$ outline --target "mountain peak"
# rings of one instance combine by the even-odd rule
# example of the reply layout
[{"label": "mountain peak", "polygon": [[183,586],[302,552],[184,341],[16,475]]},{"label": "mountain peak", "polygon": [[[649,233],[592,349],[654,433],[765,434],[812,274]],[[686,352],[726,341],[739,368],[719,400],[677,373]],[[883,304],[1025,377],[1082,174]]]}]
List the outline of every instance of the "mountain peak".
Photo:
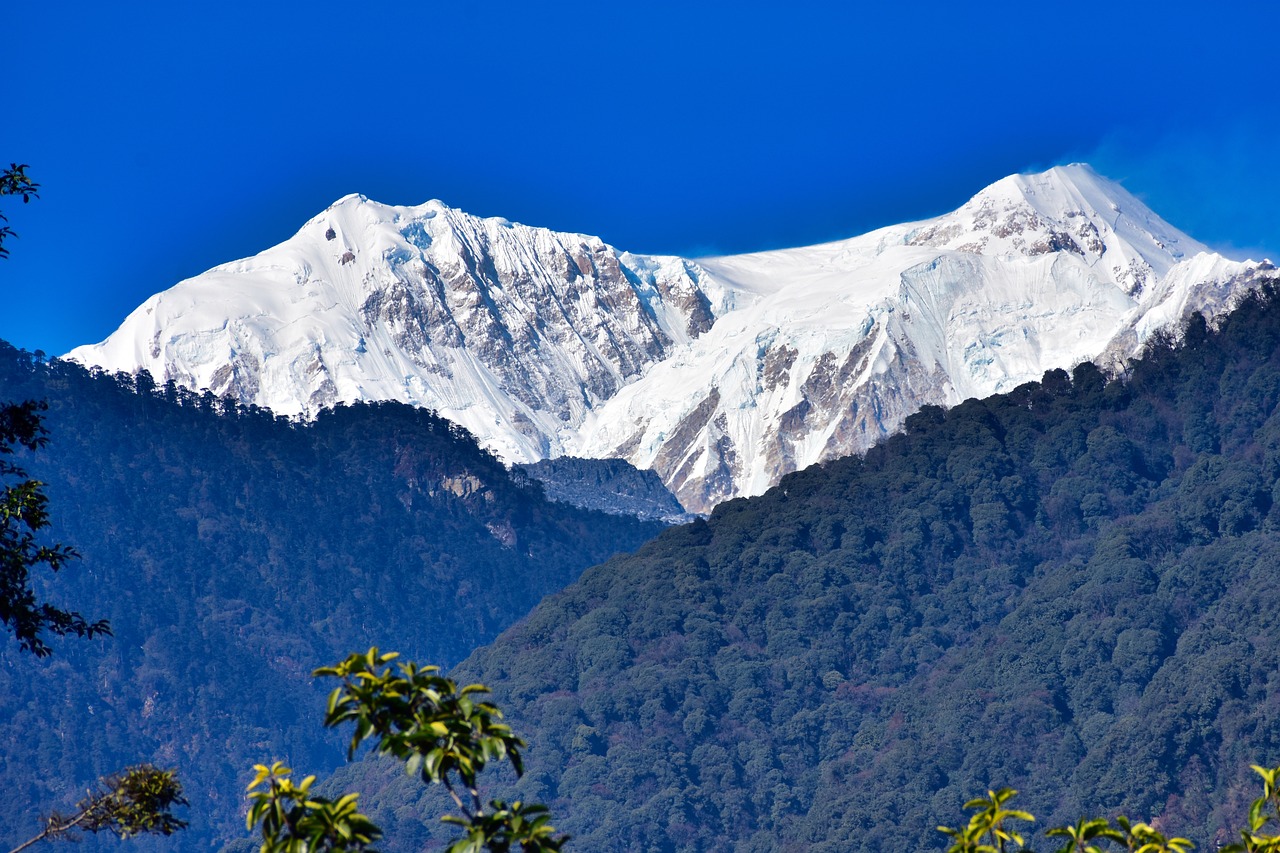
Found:
[{"label": "mountain peak", "polygon": [[1078,189],[1097,188],[1105,191],[1121,187],[1118,183],[1101,175],[1088,164],[1083,162],[1075,162],[1066,164],[1059,164],[1040,172],[1017,173],[1005,179],[1025,184],[1033,189],[1037,186],[1046,187],[1052,186],[1065,188],[1069,187]]},{"label": "mountain peak", "polygon": [[280,246],[212,270],[150,298],[104,343],[77,349],[69,357],[110,370],[149,370],[157,378],[308,418],[339,401],[396,400],[435,409],[513,464],[564,455],[625,458],[637,467],[654,469],[686,506],[701,512],[730,497],[761,492],[788,471],[866,448],[894,430],[921,404],[947,405],[995,392],[1102,355],[1122,333],[1127,354],[1153,329],[1177,323],[1189,310],[1228,304],[1235,289],[1248,286],[1244,266],[1204,253],[1206,248],[1162,220],[1122,187],[1080,163],[997,180],[950,214],[824,245],[698,261],[623,253],[596,238],[473,216],[434,200],[415,206],[387,206],[356,193],[342,197]]},{"label": "mountain peak", "polygon": [[362,193],[348,193],[337,200],[326,209],[333,210],[347,205],[360,204],[370,201],[368,197]]},{"label": "mountain peak", "polygon": [[472,218],[460,211],[455,211],[439,200],[433,199],[416,206],[390,205],[371,199],[363,193],[350,193],[338,199],[309,221],[301,230],[306,231],[307,226],[355,217],[359,217],[367,221],[392,223],[405,220],[428,219],[440,213],[456,213],[465,217]]},{"label": "mountain peak", "polygon": [[68,357],[89,364],[150,371],[157,379],[227,395],[286,415],[311,417],[326,406],[360,400],[395,400],[434,409],[467,429],[511,463],[557,456],[588,412],[678,345],[709,328],[714,318],[694,266],[679,259],[621,254],[597,238],[514,224],[503,218],[478,218],[433,200],[417,206],[390,206],[350,193],[312,219],[290,239],[251,258],[224,264],[149,298],[106,342],[73,350]]},{"label": "mountain peak", "polygon": [[1012,174],[994,182],[977,193],[974,198],[1020,198],[1029,202],[1038,198],[1045,207],[1055,202],[1065,211],[1085,207],[1109,207],[1122,201],[1136,201],[1120,184],[1101,175],[1086,163],[1077,162],[1054,166],[1044,171]]},{"label": "mountain peak", "polygon": [[1073,163],[1037,173],[1011,175],[989,185],[954,212],[920,224],[906,236],[906,243],[997,257],[1032,257],[1067,251],[1078,256],[1133,294],[1180,262],[1209,249],[1166,222],[1116,182],[1104,178],[1085,163]]}]

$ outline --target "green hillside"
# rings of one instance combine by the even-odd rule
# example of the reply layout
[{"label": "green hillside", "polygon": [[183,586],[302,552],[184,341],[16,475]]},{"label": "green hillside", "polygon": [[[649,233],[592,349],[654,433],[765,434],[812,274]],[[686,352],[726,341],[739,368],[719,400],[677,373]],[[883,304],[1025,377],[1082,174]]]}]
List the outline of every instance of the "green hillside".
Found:
[{"label": "green hillside", "polygon": [[[1049,826],[1089,813],[1147,816],[1213,850],[1256,793],[1249,762],[1280,763],[1280,305],[1273,285],[1211,330],[1197,318],[1179,346],[1155,340],[1144,360],[1112,382],[1088,364],[997,397],[913,416],[905,432],[867,454],[796,473],[761,498],[729,502],[704,521],[668,531],[635,553],[598,566],[460,666],[455,677],[487,683],[531,747],[516,795],[548,803],[577,850],[747,850],[878,851],[945,846],[935,826],[957,820],[963,800],[996,784],[1022,789],[1021,803]],[[341,770],[336,784],[375,793],[370,812],[402,850],[418,849],[440,808],[412,782],[373,764]]]},{"label": "green hillside", "polygon": [[420,659],[454,664],[590,565],[652,537],[661,527],[546,502],[539,485],[511,475],[463,431],[429,412],[395,404],[339,408],[305,425],[128,376],[92,375],[76,365],[43,361],[7,346],[0,348],[0,400],[48,399],[49,446],[18,461],[47,484],[52,520],[48,539],[73,546],[83,554],[43,587],[55,604],[111,621],[114,638],[50,640],[55,655],[43,660],[22,652],[7,634],[0,641],[0,782],[10,794],[0,822],[0,838],[15,843],[36,833],[39,811],[69,806],[99,776],[144,761],[177,768],[191,800],[190,829],[175,839],[131,842],[134,850],[205,850],[243,832],[243,791],[253,763],[280,759],[319,771],[342,762],[342,748],[320,729],[322,694],[309,677],[312,669],[375,643],[401,648]]}]

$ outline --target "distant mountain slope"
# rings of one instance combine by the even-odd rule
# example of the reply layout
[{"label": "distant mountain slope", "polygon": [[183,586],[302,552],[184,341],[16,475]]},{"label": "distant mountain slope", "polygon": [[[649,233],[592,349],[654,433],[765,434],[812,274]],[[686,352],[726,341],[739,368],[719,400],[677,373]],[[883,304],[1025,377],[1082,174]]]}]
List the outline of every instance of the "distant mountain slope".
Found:
[{"label": "distant mountain slope", "polygon": [[946,405],[1012,388],[1051,369],[1102,356],[1130,356],[1152,330],[1176,322],[1198,307],[1224,307],[1267,266],[1227,261],[1165,222],[1122,188],[1079,164],[999,180],[951,214],[814,247],[696,261],[622,253],[594,238],[473,217],[433,201],[419,207],[391,207],[349,195],[312,220],[287,242],[248,259],[218,267],[148,299],[104,343],[75,349],[69,357],[112,370],[137,370],[289,414],[308,414],[339,401],[392,399],[431,407],[464,426],[510,463],[560,456],[618,457],[656,471],[686,508],[703,513],[726,498],[760,493],[789,471],[864,449],[899,429],[905,417],[927,403]]},{"label": "distant mountain slope", "polygon": [[[763,496],[721,504],[708,520],[667,531],[635,553],[592,570],[457,668],[457,678],[488,683],[529,745],[526,776],[510,795],[546,801],[580,850],[878,851],[945,847],[935,825],[961,820],[961,803],[995,785],[1010,785],[1046,827],[1087,813],[1151,818],[1209,851],[1228,840],[1222,827],[1241,818],[1256,788],[1250,762],[1274,763],[1280,751],[1280,574],[1280,300],[1272,284],[1266,299],[1247,302],[1214,332],[1193,321],[1179,349],[1157,339],[1123,381],[1108,381],[1090,364],[948,411],[930,406],[863,458],[846,458],[788,476]],[[340,771],[339,785],[376,794],[375,814],[410,851],[432,828],[401,817],[433,813],[413,781],[363,762]]]},{"label": "distant mountain slope", "polygon": [[318,726],[323,697],[309,676],[312,669],[374,644],[398,647],[426,662],[455,663],[590,565],[652,537],[661,527],[547,502],[539,486],[513,477],[463,430],[425,410],[389,403],[326,410],[313,422],[298,424],[174,387],[157,387],[131,377],[91,376],[78,364],[44,363],[0,345],[0,399],[48,399],[49,446],[23,463],[49,486],[52,538],[76,547],[84,556],[47,581],[47,594],[62,605],[111,621],[115,638],[54,641],[55,656],[39,661],[0,637],[0,782],[10,794],[0,821],[0,838],[15,843],[35,834],[40,811],[68,807],[97,776],[143,760],[178,768],[191,800],[191,828],[176,840],[130,842],[134,850],[198,850],[243,832],[243,789],[253,763],[277,758],[318,772],[341,761],[341,746]]},{"label": "distant mountain slope", "polygon": [[578,507],[672,523],[683,523],[693,520],[652,470],[639,470],[622,459],[596,459],[573,457],[558,457],[516,467],[543,484],[548,499],[564,502]]}]

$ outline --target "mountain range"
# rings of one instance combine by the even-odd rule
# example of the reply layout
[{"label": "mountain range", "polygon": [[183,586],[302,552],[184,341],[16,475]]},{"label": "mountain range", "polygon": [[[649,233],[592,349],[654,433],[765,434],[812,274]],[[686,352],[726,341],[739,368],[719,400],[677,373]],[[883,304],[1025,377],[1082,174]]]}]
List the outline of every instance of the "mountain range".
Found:
[{"label": "mountain range", "polygon": [[1137,198],[1081,163],[999,180],[949,214],[812,247],[697,260],[622,252],[598,239],[464,214],[435,200],[417,207],[385,206],[357,194],[342,198],[286,241],[253,257],[223,265],[150,297],[103,343],[76,348],[68,358],[114,371],[150,371],[154,377],[305,419],[338,402],[394,400],[430,408],[464,427],[510,465],[563,456],[619,458],[655,472],[688,510],[703,513],[731,497],[760,494],[790,471],[866,449],[894,432],[922,405],[949,405],[1003,391],[1087,359],[1118,367],[1158,329],[1171,329],[1195,310],[1217,315],[1273,268],[1268,262],[1236,262],[1212,251],[1158,217]]}]

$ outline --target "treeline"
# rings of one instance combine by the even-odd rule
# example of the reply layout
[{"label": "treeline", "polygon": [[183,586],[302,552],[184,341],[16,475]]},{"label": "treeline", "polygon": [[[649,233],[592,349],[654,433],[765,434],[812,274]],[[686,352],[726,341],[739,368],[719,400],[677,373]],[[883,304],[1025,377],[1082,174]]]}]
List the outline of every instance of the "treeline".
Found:
[{"label": "treeline", "polygon": [[[346,406],[323,413],[314,423],[297,423],[140,376],[106,375],[0,345],[0,400],[47,399],[50,445],[20,461],[31,475],[46,482],[52,517],[49,538],[74,547],[84,556],[44,582],[41,592],[56,604],[110,621],[114,638],[52,640],[54,657],[42,660],[19,652],[11,638],[0,643],[0,782],[9,793],[0,820],[0,839],[29,838],[42,810],[67,807],[98,776],[141,761],[177,768],[191,803],[182,850],[205,849],[243,833],[243,791],[254,763],[279,759],[320,772],[341,762],[343,750],[320,730],[320,695],[309,674],[313,669],[373,644],[394,646],[419,659],[452,664],[527,612],[542,596],[571,582],[585,567],[649,539],[661,526],[548,503],[539,484],[509,473],[462,429],[426,411],[396,404]],[[141,841],[131,850],[166,849],[169,842]]]},{"label": "treeline", "polygon": [[[727,502],[707,521],[669,530],[636,552],[592,570],[457,668],[456,678],[490,684],[513,726],[529,740],[526,775],[511,795],[547,803],[578,850],[872,851],[945,845],[934,827],[974,793],[1005,784],[1026,792],[1024,804],[1051,826],[1084,815],[1147,815],[1206,849],[1231,840],[1253,794],[1250,763],[1275,764],[1280,748],[1280,304],[1272,284],[1212,329],[1196,317],[1178,340],[1158,338],[1124,376],[1108,379],[1089,363],[989,399],[918,413],[902,433],[866,454],[795,473],[761,498]],[[342,789],[374,791],[370,812],[406,850],[418,849],[434,830],[416,817],[440,812],[404,781],[367,762],[340,771]]]}]

